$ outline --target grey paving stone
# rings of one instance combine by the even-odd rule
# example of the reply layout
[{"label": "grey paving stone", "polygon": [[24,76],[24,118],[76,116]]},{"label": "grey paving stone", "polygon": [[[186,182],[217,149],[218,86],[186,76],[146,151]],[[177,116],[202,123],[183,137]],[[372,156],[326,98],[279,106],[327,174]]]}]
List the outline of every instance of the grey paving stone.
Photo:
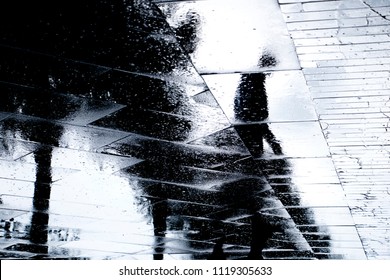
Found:
[{"label": "grey paving stone", "polygon": [[[323,1],[309,0],[251,1],[158,1],[120,2],[112,7],[106,2],[94,2],[94,9],[84,3],[74,3],[79,9],[74,13],[61,4],[50,14],[34,13],[38,6],[31,5],[25,19],[14,4],[10,23],[1,19],[1,91],[8,96],[0,106],[0,259],[101,259],[142,260],[208,259],[219,245],[224,251],[223,257],[229,259],[388,259],[389,200],[388,113],[388,3],[384,1]],[[65,28],[50,24],[56,14],[64,20]],[[25,26],[30,32],[15,37]],[[69,21],[81,23],[66,27]],[[56,30],[63,36],[52,36]]]},{"label": "grey paving stone", "polygon": [[[382,72],[387,66],[388,51],[380,49],[382,42],[386,44],[386,40],[382,32],[386,33],[389,21],[385,18],[388,13],[388,4],[381,1],[355,1],[330,3],[326,2],[305,3],[302,8],[314,11],[300,15],[286,7],[285,19],[309,29],[304,32],[292,30],[292,36],[297,41],[299,55],[312,95],[315,99],[316,106],[324,133],[331,152],[335,167],[346,195],[347,200],[366,254],[368,259],[389,258],[378,246],[378,240],[371,242],[368,232],[377,228],[388,228],[387,210],[381,207],[388,199],[388,195],[381,195],[384,186],[388,181],[386,173],[389,167],[385,150],[388,145],[386,107],[389,94],[386,74]],[[334,29],[318,30],[314,23],[310,29],[311,16],[317,14],[321,19],[325,19],[331,10],[337,11],[338,28]],[[340,252],[334,254],[312,247],[319,258],[335,258]],[[346,258],[359,258],[359,254],[354,254],[351,250]],[[327,40],[333,36],[339,41]],[[382,242],[387,243],[382,236]],[[335,19],[329,16],[329,20]]]}]

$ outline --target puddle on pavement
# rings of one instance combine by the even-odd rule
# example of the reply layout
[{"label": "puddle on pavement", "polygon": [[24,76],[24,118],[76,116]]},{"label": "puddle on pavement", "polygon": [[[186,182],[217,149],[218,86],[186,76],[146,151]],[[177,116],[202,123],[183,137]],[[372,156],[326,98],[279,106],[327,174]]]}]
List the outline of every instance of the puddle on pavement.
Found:
[{"label": "puddle on pavement", "polygon": [[[292,42],[289,36],[283,19],[276,1],[271,0],[258,2],[254,0],[236,1],[227,1],[213,0],[211,1],[181,1],[169,3],[158,3],[159,7],[166,16],[168,22],[175,32],[184,49],[189,53],[196,68],[202,73],[214,73],[249,72],[267,68],[278,69],[300,69]],[[263,9],[265,4],[268,9]]]},{"label": "puddle on pavement", "polygon": [[261,121],[274,122],[303,121],[313,121],[317,120],[317,115],[303,75],[300,71],[280,71],[282,72],[242,74],[204,75],[203,78],[226,115],[232,123],[240,123]]},{"label": "puddle on pavement", "polygon": [[[9,30],[23,29],[28,20],[19,22],[17,16],[12,23],[17,25],[7,30],[7,23],[1,24],[0,30],[4,32],[0,74],[4,75],[0,88],[6,99],[0,106],[0,257],[48,259],[74,258],[79,259],[197,259],[220,258],[236,259],[289,258],[311,259],[317,257],[330,258],[360,256],[355,244],[343,253],[335,247],[344,237],[336,227],[350,228],[354,225],[348,208],[340,195],[340,186],[329,159],[329,151],[301,72],[285,70],[300,69],[276,1],[267,0],[267,9],[263,9],[263,2],[248,0],[243,2],[211,0],[207,1],[184,1],[158,4],[162,11],[144,1],[137,1],[128,7],[111,5],[103,1],[92,5],[80,3],[80,30],[62,28],[60,36],[52,36],[58,25],[43,26],[58,15],[59,7],[51,14],[44,14],[40,23],[30,10],[31,33],[12,39]],[[331,190],[336,195],[312,199],[318,189],[323,193]],[[133,18],[124,24],[124,10],[132,13]],[[100,21],[94,19],[107,9],[109,15]],[[68,9],[61,16],[66,23],[70,20]],[[36,41],[37,29],[45,35]],[[356,237],[356,231],[349,230],[350,239]],[[96,23],[89,26],[87,19]],[[118,21],[112,18],[121,15]]]}]

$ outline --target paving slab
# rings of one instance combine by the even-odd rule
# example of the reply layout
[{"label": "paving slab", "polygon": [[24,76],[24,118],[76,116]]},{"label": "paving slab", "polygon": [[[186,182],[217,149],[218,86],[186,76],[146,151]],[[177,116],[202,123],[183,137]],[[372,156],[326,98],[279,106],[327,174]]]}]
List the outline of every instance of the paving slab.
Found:
[{"label": "paving slab", "polygon": [[[29,3],[22,7],[10,3],[11,22],[5,21],[0,8],[1,91],[4,99],[0,106],[0,259],[40,259],[203,260],[212,258],[243,259],[388,259],[388,135],[388,43],[386,39],[389,10],[386,1],[245,0],[157,1],[114,1],[115,6],[105,1],[71,1],[52,8],[51,12]],[[214,256],[214,248],[223,248],[222,256]],[[28,30],[26,36],[18,36],[20,30]]]}]

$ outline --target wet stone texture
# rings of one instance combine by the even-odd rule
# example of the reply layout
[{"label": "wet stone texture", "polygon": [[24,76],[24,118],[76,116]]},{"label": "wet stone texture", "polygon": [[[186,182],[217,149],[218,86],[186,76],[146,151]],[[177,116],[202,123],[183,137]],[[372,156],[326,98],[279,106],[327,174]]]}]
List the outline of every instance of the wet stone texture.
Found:
[{"label": "wet stone texture", "polygon": [[[165,259],[349,259],[388,258],[388,205],[386,142],[387,70],[381,67],[388,62],[385,39],[379,34],[375,38],[382,41],[371,52],[366,41],[371,26],[361,27],[357,21],[364,14],[372,25],[388,29],[386,4],[380,1],[333,1],[257,0],[158,1],[141,0],[111,1],[67,1],[52,7],[23,0],[1,5],[0,15],[0,259]],[[361,58],[363,51],[373,58]]]},{"label": "wet stone texture", "polygon": [[289,31],[294,41],[299,59],[319,116],[320,123],[330,150],[331,155],[358,233],[368,259],[390,259],[389,232],[389,207],[390,203],[389,188],[389,139],[388,128],[389,116],[388,111],[389,93],[389,23],[390,7],[388,1],[375,0],[359,1],[325,1],[317,2],[280,0],[281,8]]}]

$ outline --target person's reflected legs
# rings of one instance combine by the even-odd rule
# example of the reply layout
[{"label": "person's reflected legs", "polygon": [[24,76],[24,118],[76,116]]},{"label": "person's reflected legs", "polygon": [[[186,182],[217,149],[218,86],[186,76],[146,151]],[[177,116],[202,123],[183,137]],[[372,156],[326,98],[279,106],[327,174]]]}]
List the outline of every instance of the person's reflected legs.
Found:
[{"label": "person's reflected legs", "polygon": [[283,153],[282,148],[279,142],[274,135],[270,129],[268,124],[263,123],[261,124],[256,124],[240,125],[235,127],[237,131],[241,138],[248,148],[251,153],[253,157],[257,158],[261,157],[264,153],[264,140],[271,146],[272,152],[276,155],[282,155]]},{"label": "person's reflected legs", "polygon": [[262,253],[262,252],[265,247],[267,242],[272,235],[273,231],[272,227],[268,224],[262,215],[256,212],[251,218],[252,234],[251,247],[250,251],[248,255],[248,259],[253,260],[260,260],[264,259]]},{"label": "person's reflected legs", "polygon": [[220,238],[219,238],[214,246],[213,250],[211,254],[208,258],[208,260],[226,260],[226,255],[223,249],[223,245],[225,241],[225,237],[224,236]]}]

